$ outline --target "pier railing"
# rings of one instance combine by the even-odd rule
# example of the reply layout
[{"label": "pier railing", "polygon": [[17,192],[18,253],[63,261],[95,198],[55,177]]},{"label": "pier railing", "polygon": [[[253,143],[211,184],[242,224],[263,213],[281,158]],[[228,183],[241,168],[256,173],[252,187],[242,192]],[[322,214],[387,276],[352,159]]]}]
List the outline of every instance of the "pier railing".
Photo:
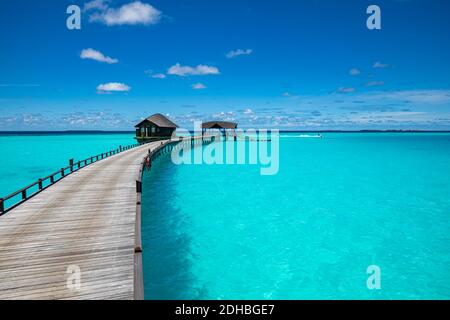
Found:
[{"label": "pier railing", "polygon": [[171,151],[175,144],[180,143],[181,140],[175,140],[163,142],[153,150],[149,150],[147,155],[141,160],[140,169],[136,177],[136,206],[135,229],[135,238],[134,257],[135,261],[134,294],[135,300],[144,300],[144,289],[142,265],[142,248],[141,225],[141,213],[142,207],[141,203],[142,195],[142,179],[145,168],[150,169],[152,160],[167,152]]},{"label": "pier railing", "polygon": [[142,264],[142,248],[141,225],[142,197],[142,180],[145,168],[150,169],[152,164],[152,161],[162,155],[170,152],[175,148],[179,148],[185,145],[189,144],[193,147],[211,143],[214,141],[214,137],[208,136],[202,136],[198,137],[189,137],[179,138],[178,140],[174,140],[163,142],[153,150],[149,150],[147,155],[142,159],[139,171],[136,178],[136,207],[135,230],[135,246],[134,250],[135,254],[135,266],[134,289],[134,296],[135,300],[144,300],[144,295],[143,273]]},{"label": "pier railing", "polygon": [[39,179],[31,184],[12,193],[0,199],[0,216],[31,198],[42,191],[61,180],[65,177],[91,164],[122,152],[142,145],[149,142],[139,143],[126,146],[119,146],[119,148],[87,158],[83,160],[74,162],[73,158],[69,160],[69,165],[60,169],[57,171],[45,177]]}]

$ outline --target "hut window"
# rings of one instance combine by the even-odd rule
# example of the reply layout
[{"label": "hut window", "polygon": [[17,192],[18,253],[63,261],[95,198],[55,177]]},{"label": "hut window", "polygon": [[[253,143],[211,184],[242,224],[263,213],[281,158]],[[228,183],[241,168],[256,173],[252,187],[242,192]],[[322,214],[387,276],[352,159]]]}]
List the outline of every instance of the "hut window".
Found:
[{"label": "hut window", "polygon": [[154,133],[155,133],[155,128],[153,125],[151,128],[151,132]]}]

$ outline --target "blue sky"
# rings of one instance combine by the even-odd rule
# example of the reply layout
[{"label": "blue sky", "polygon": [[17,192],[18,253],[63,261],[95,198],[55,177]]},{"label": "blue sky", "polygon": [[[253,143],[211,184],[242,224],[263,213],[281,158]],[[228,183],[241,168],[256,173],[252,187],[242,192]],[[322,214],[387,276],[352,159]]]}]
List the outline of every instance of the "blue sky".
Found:
[{"label": "blue sky", "polygon": [[[0,130],[131,130],[140,119],[157,112],[167,114],[182,127],[192,129],[192,121],[218,119],[236,121],[243,127],[317,130],[334,129],[450,129],[450,0],[378,0],[374,1],[354,0],[255,1],[151,0],[70,1],[62,0],[1,0],[0,5]],[[68,30],[66,26],[66,9],[72,3],[83,8],[81,30]],[[366,26],[366,9],[371,3],[381,7],[382,30],[368,30]]]}]

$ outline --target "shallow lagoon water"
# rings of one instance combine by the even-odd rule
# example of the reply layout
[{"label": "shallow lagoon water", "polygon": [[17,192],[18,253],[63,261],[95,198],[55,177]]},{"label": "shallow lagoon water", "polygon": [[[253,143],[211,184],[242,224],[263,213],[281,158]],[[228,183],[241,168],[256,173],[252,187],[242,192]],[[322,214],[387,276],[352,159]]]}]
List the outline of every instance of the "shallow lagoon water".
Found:
[{"label": "shallow lagoon water", "polygon": [[[280,142],[280,170],[276,176],[261,176],[258,165],[174,165],[166,155],[155,162],[151,172],[145,175],[143,201],[143,235],[145,295],[147,299],[433,299],[446,299],[450,298],[450,149],[450,135],[434,133],[421,134],[375,133],[328,133],[321,139],[301,138],[298,133],[283,133]],[[381,269],[381,290],[367,290],[368,265],[378,265]]]},{"label": "shallow lagoon water", "polygon": [[120,145],[125,146],[136,143],[133,133],[103,133],[87,134],[65,133],[53,133],[49,134],[29,133],[28,134],[0,133],[0,197],[8,195],[15,191],[35,182],[39,179],[55,172],[61,168],[69,165],[69,159],[82,160],[92,156],[118,148]]},{"label": "shallow lagoon water", "polygon": [[[450,139],[450,134],[371,134],[325,133],[323,139],[302,138],[298,133],[282,133],[280,141],[280,170],[276,176],[261,176],[259,165],[173,165],[168,154],[156,160],[151,171],[144,175],[143,212],[143,233],[145,294],[147,299],[442,299],[450,299]],[[0,135],[0,195],[6,195],[66,165],[69,158],[80,159],[135,142],[131,134],[102,134]],[[366,268],[374,264],[381,268],[381,290],[368,290]]]}]

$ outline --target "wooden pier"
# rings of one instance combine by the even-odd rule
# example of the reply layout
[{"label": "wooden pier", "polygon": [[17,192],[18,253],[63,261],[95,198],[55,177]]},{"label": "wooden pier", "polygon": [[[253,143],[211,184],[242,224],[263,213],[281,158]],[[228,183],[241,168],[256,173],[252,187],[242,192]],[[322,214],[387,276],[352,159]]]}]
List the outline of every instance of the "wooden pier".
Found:
[{"label": "wooden pier", "polygon": [[140,199],[142,167],[148,156],[152,157],[169,150],[175,145],[174,141],[153,142],[117,153],[106,158],[90,164],[64,177],[0,217],[0,299],[143,299],[142,266],[140,236]]}]

